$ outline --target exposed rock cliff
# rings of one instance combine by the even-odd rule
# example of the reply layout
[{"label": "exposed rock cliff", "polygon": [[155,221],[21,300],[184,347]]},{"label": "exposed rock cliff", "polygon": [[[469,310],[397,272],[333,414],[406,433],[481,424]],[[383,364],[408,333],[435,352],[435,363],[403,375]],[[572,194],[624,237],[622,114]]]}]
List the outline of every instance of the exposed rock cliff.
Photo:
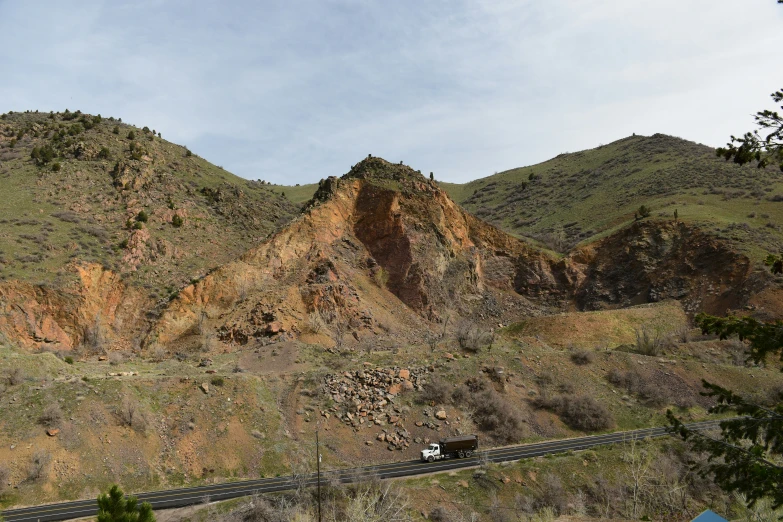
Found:
[{"label": "exposed rock cliff", "polygon": [[[770,276],[754,267],[749,259],[695,228],[670,221],[643,221],[561,259],[536,249],[465,212],[433,183],[408,167],[369,157],[341,178],[326,178],[298,218],[237,260],[224,265],[179,292],[156,319],[146,323],[145,312],[154,306],[112,273],[95,266],[77,268],[80,284],[63,292],[11,282],[0,287],[0,331],[23,346],[34,347],[50,344],[65,348],[112,340],[115,346],[137,346],[146,331],[145,345],[186,351],[215,348],[215,338],[231,345],[255,340],[297,338],[325,344],[340,344],[350,337],[359,342],[372,342],[379,336],[390,336],[402,342],[421,338],[433,324],[468,316],[494,324],[562,310],[614,308],[669,299],[681,300],[690,314],[703,310],[717,314],[746,305],[751,297],[769,288]],[[139,233],[139,249],[146,243]],[[777,299],[767,292],[766,302]]]},{"label": "exposed rock cliff", "polygon": [[19,282],[0,283],[0,333],[13,343],[27,349],[46,348],[57,350],[70,350],[78,346],[97,351],[128,348],[138,344],[141,337],[148,327],[143,312],[152,305],[141,291],[125,286],[119,275],[94,264],[83,264],[70,267],[78,277],[76,282],[63,289],[56,289],[46,286],[36,286]]}]

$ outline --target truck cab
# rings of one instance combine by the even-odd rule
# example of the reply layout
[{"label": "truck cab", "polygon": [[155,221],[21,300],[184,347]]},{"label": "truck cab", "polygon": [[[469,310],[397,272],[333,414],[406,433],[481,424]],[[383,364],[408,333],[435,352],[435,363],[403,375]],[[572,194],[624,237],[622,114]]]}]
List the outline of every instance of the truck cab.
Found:
[{"label": "truck cab", "polygon": [[444,458],[440,451],[440,445],[437,443],[432,443],[426,448],[421,451],[421,460],[431,462]]}]

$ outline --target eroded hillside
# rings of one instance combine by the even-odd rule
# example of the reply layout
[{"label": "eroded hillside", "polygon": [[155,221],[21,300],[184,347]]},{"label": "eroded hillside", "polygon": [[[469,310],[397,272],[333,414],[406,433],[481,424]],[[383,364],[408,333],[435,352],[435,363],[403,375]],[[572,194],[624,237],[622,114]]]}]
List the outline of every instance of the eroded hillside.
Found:
[{"label": "eroded hillside", "polygon": [[158,133],[146,127],[140,129],[111,118],[77,113],[10,113],[0,116],[0,192],[4,196],[0,211],[0,281],[14,280],[39,285],[59,286],[78,279],[76,271],[68,267],[71,262],[99,264],[122,276],[130,285],[142,287],[151,300],[162,300],[191,280],[236,257],[293,217],[296,208],[260,183],[241,179],[191,153],[187,148],[164,141]]}]

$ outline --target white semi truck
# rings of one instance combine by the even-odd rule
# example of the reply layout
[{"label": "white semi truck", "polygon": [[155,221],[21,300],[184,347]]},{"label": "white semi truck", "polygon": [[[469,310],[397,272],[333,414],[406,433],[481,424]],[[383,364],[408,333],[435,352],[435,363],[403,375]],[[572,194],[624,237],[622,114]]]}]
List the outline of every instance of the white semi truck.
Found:
[{"label": "white semi truck", "polygon": [[478,448],[478,439],[476,435],[466,435],[462,436],[454,437],[444,439],[436,443],[432,443],[426,448],[421,451],[421,460],[429,462],[442,459],[455,457],[460,458],[470,457]]}]

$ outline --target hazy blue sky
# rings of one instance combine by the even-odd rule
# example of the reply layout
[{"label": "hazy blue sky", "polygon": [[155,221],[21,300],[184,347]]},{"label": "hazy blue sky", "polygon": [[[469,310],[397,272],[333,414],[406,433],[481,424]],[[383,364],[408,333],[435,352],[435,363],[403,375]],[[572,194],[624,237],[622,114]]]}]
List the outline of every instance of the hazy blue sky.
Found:
[{"label": "hazy blue sky", "polygon": [[563,152],[591,148],[629,135],[662,132],[714,146],[724,145],[730,135],[752,129],[752,112],[774,106],[767,95],[783,86],[783,7],[772,0],[533,0],[497,1],[381,0],[237,1],[212,2],[151,0],[70,1],[0,0],[0,111],[81,109],[161,131],[164,138],[187,146],[210,161],[244,177],[288,184],[313,182],[329,175],[341,175],[368,153],[408,164],[442,180],[463,182],[506,169],[536,163]]}]

